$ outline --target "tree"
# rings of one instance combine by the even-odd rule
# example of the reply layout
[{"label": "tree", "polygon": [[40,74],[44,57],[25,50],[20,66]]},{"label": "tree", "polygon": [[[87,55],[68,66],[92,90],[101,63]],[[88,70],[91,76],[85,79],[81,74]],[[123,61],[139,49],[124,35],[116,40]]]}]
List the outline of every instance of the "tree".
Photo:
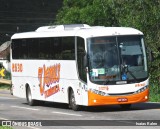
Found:
[{"label": "tree", "polygon": [[111,7],[110,6],[106,6],[106,1],[104,0],[87,0],[89,1],[83,0],[78,0],[80,1],[74,0],[64,0],[64,4],[62,8],[58,14],[56,20],[55,24],[63,24],[80,23],[86,23],[90,25],[100,25],[111,26],[114,24],[116,24],[116,19],[114,19],[114,18]]},{"label": "tree", "polygon": [[146,42],[148,47],[152,50],[154,54],[155,60],[151,65],[150,63],[150,73],[152,81],[153,82],[160,85],[160,52],[158,48],[160,48],[160,10],[159,12],[160,4],[160,0],[106,0],[73,0],[64,0],[62,9],[59,12],[56,18],[56,20],[55,24],[62,24],[81,23],[85,23],[91,25],[115,26],[126,26],[136,28],[144,32]]}]

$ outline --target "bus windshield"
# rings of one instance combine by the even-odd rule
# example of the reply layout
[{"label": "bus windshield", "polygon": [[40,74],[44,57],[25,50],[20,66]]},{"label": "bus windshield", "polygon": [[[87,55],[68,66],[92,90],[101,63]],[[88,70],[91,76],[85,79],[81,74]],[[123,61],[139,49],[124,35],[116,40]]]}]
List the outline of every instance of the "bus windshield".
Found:
[{"label": "bus windshield", "polygon": [[87,40],[87,44],[89,71],[89,77],[91,82],[98,84],[118,84],[118,82],[122,81],[128,83],[132,83],[139,82],[146,79],[148,75],[147,72],[147,64],[145,50],[143,39],[143,35],[131,35],[127,36],[118,36],[104,37],[100,37],[88,38]]}]

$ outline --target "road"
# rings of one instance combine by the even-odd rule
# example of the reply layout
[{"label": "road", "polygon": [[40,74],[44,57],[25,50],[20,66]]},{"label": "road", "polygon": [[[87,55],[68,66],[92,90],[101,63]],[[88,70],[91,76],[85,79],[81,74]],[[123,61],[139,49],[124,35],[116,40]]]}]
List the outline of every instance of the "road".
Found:
[{"label": "road", "polygon": [[[156,128],[158,129],[160,125],[160,103],[151,103],[151,102],[133,105],[130,110],[127,111],[123,110],[117,105],[98,107],[88,107],[90,108],[85,107],[80,111],[75,111],[68,109],[68,106],[64,104],[52,103],[47,102],[42,105],[35,106],[31,106],[27,105],[26,100],[12,96],[7,90],[0,90],[0,120],[4,120],[8,121],[12,120],[12,125],[14,121],[20,124],[19,126],[14,125],[13,129],[50,129],[48,128],[60,129],[65,126],[65,129],[75,129],[75,125],[77,129],[91,129],[89,128],[97,129],[101,129],[108,126],[109,128],[114,129],[119,127],[120,125],[120,128],[128,129],[128,127],[137,128],[137,129],[146,128]],[[39,125],[37,126],[28,126],[28,123],[30,123],[33,125]],[[25,125],[28,127],[21,127],[21,125]],[[64,126],[59,126],[62,125]]]}]

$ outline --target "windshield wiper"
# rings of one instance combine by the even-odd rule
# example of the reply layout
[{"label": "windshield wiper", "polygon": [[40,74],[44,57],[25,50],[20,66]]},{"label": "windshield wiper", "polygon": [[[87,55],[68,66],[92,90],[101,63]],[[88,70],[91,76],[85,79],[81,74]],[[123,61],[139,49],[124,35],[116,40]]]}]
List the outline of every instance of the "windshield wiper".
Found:
[{"label": "windshield wiper", "polygon": [[123,73],[127,74],[128,73],[133,77],[136,82],[138,82],[137,79],[131,71],[129,71],[128,66],[129,65],[122,65],[123,70],[122,68],[123,72]]},{"label": "windshield wiper", "polygon": [[105,85],[109,83],[111,81],[108,79],[106,79],[103,84]]}]

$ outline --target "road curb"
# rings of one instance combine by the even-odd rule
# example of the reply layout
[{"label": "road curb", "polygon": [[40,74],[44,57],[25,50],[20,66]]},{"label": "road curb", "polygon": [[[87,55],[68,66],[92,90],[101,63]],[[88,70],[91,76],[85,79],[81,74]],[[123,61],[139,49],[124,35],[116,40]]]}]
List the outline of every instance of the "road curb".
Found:
[{"label": "road curb", "polygon": [[146,103],[151,103],[160,104],[160,102],[148,102]]}]

